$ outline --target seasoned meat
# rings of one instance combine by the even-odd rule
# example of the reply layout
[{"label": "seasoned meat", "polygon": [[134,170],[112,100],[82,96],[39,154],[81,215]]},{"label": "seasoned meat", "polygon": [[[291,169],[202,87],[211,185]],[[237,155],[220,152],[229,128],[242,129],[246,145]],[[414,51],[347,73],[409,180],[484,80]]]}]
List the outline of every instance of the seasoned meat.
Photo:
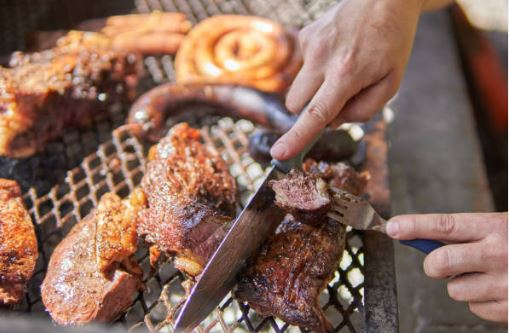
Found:
[{"label": "seasoned meat", "polygon": [[287,212],[292,214],[296,219],[303,223],[312,224],[316,224],[321,222],[327,218],[326,214],[331,205],[331,198],[328,192],[327,183],[316,174],[305,174],[304,172],[294,169],[282,179],[269,182],[269,186],[275,191],[275,204]]},{"label": "seasoned meat", "polygon": [[[273,315],[291,324],[300,326],[314,332],[331,332],[333,328],[321,308],[318,300],[319,296],[336,270],[344,248],[345,240],[345,226],[327,217],[321,224],[310,225],[302,223],[293,217],[288,215],[272,237],[265,244],[254,258],[250,259],[247,268],[240,277],[235,294],[238,299],[245,302],[258,313],[264,316]],[[367,180],[365,174],[358,174],[350,167],[341,163],[330,165],[309,160],[304,165],[304,176],[313,179],[320,174],[329,184],[340,185],[342,189],[352,190],[353,194],[362,194]],[[299,182],[289,182],[293,186],[300,186]],[[296,193],[303,190],[298,188],[293,188]],[[294,175],[287,177],[293,179]]]},{"label": "seasoned meat", "polygon": [[43,149],[47,142],[62,135],[67,127],[89,125],[94,117],[105,112],[111,107],[118,107],[134,98],[137,77],[140,73],[141,63],[139,57],[124,52],[114,51],[108,48],[108,40],[92,33],[83,33],[73,32],[59,42],[58,47],[39,53],[30,54],[16,53],[12,56],[9,68],[0,67],[0,155],[17,158],[27,157]]},{"label": "seasoned meat", "polygon": [[156,246],[160,252],[176,256],[175,264],[177,268],[193,276],[198,275],[224,236],[235,211],[236,191],[235,181],[228,171],[226,163],[215,153],[200,143],[201,136],[199,130],[193,129],[184,123],[174,126],[155,148],[151,149],[145,175],[141,185],[146,195],[148,207],[140,213],[139,233],[145,235],[145,239]]},{"label": "seasoned meat", "polygon": [[21,194],[21,190],[16,182],[8,179],[0,179],[0,304],[12,304],[20,301],[24,294],[26,284],[33,274],[38,256],[38,252],[37,241],[34,229],[30,216],[24,206]]},{"label": "seasoned meat", "polygon": [[125,201],[120,200],[115,194],[105,194],[101,199],[96,211],[91,213],[75,226],[56,248],[50,259],[46,276],[41,287],[43,302],[54,321],[61,325],[78,325],[88,323],[92,321],[107,322],[116,318],[130,306],[141,284],[141,271],[131,259],[136,249],[136,221],[137,214],[144,200],[135,194]]},{"label": "seasoned meat", "polygon": [[145,206],[145,197],[143,192],[139,189],[135,189],[128,199],[123,203],[117,195],[110,193],[106,193],[101,199],[96,211],[97,221],[96,249],[99,268],[100,271],[106,274],[117,268],[118,264],[133,255],[137,249],[137,225],[136,220],[138,212]]}]

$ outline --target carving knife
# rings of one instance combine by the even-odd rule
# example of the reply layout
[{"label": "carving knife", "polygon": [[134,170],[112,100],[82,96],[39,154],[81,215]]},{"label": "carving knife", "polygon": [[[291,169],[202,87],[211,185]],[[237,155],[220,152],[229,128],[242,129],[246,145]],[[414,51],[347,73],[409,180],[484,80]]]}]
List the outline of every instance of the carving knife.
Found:
[{"label": "carving knife", "polygon": [[303,158],[321,136],[323,129],[314,139],[298,156],[286,161],[273,161],[266,177],[258,189],[235,221],[225,237],[207,264],[178,315],[174,325],[174,332],[189,332],[211,313],[235,285],[237,276],[244,266],[247,259],[255,253],[263,243],[275,230],[286,214],[274,205],[274,193],[268,185],[269,180],[279,179],[293,168],[301,168]]}]

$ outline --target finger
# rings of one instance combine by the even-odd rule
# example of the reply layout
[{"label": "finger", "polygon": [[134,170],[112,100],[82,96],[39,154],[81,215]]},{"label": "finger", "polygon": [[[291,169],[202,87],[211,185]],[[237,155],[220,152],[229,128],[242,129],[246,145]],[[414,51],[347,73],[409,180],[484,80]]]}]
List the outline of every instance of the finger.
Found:
[{"label": "finger", "polygon": [[387,234],[393,238],[406,240],[420,238],[449,241],[454,242],[475,241],[484,238],[490,231],[490,222],[496,214],[491,213],[463,213],[461,214],[432,214],[410,215],[402,215],[394,217],[390,220],[386,227]]},{"label": "finger", "polygon": [[496,322],[508,322],[507,307],[507,300],[499,300],[501,301],[477,302],[470,302],[469,307],[470,311],[478,316],[483,319]]},{"label": "finger", "polygon": [[322,85],[318,91],[292,128],[275,143],[271,150],[271,154],[275,159],[282,160],[288,159],[298,154],[322,129],[326,127],[335,116],[337,111],[341,109],[346,101],[351,95],[349,95],[351,89],[346,81],[340,82],[336,81],[326,80]]},{"label": "finger", "polygon": [[320,87],[324,79],[323,75],[321,71],[305,63],[294,80],[288,92],[286,99],[286,106],[291,113],[300,113],[304,107],[309,101]]},{"label": "finger", "polygon": [[385,104],[395,93],[395,88],[391,77],[388,76],[378,82],[364,89],[349,100],[336,118],[331,122],[331,127],[336,128],[346,122],[367,122],[378,111],[382,109]]},{"label": "finger", "polygon": [[458,276],[448,282],[447,287],[448,293],[451,298],[457,301],[478,302],[483,302],[495,300],[501,297],[500,295],[507,295],[507,284],[492,276],[487,274],[477,273],[472,273]]},{"label": "finger", "polygon": [[470,243],[468,244],[453,244],[444,246],[431,252],[425,259],[423,264],[425,273],[431,278],[442,279],[461,274],[468,273],[484,272],[488,269],[488,264],[485,259],[484,246],[479,243]]}]

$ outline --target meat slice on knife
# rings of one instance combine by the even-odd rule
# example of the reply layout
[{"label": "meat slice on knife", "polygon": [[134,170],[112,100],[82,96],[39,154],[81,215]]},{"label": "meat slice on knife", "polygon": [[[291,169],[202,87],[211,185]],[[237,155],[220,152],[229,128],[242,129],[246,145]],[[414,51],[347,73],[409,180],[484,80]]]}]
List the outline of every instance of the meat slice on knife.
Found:
[{"label": "meat slice on knife", "polygon": [[79,325],[94,321],[107,322],[116,318],[130,306],[141,284],[141,271],[131,259],[136,249],[136,224],[137,214],[144,203],[143,194],[135,190],[128,200],[122,201],[116,194],[107,193],[101,199],[96,211],[91,213],[75,226],[56,248],[50,259],[46,276],[42,285],[42,300],[48,311],[55,322],[62,325]]},{"label": "meat slice on knife", "polygon": [[24,206],[20,188],[16,182],[8,179],[0,179],[0,304],[12,304],[21,300],[24,294],[26,284],[33,274],[38,256],[37,240],[32,222],[30,216]]},{"label": "meat slice on knife", "polygon": [[226,163],[214,152],[201,143],[201,135],[199,130],[191,128],[185,122],[174,126],[160,142],[151,149],[145,175],[141,184],[147,198],[147,208],[140,213],[139,233],[145,235],[145,239],[158,248],[151,253],[162,253],[175,256],[175,264],[178,269],[192,276],[198,275],[224,236],[235,211],[236,191],[235,181],[228,171]]},{"label": "meat slice on knife", "polygon": [[275,204],[279,207],[292,215],[301,222],[309,224],[318,224],[327,218],[326,214],[331,205],[331,197],[328,191],[327,183],[317,174],[308,174],[296,169],[290,171],[283,180],[273,181],[269,182],[269,186],[275,191]]},{"label": "meat slice on knife", "polygon": [[[247,269],[240,277],[235,294],[238,299],[245,302],[259,314],[265,316],[273,315],[293,325],[297,325],[314,332],[331,332],[333,328],[319,304],[318,298],[335,272],[344,249],[346,229],[343,225],[331,219],[321,219],[322,223],[310,225],[301,222],[289,214],[275,232],[255,257],[251,259]],[[277,203],[282,207],[287,207],[291,201],[292,210],[302,202],[301,210],[307,210],[309,205],[301,200],[304,190],[310,191],[305,196],[311,198],[316,198],[316,188],[307,185],[316,183],[316,177],[319,176],[330,185],[339,186],[356,194],[361,194],[367,181],[367,174],[360,174],[345,164],[341,163],[331,165],[308,160],[304,165],[304,174],[290,174],[281,180],[273,182],[272,186],[276,193],[276,201],[280,191],[284,192],[284,202]],[[298,185],[304,181],[305,187],[288,190]],[[318,216],[323,213],[318,211]]]}]

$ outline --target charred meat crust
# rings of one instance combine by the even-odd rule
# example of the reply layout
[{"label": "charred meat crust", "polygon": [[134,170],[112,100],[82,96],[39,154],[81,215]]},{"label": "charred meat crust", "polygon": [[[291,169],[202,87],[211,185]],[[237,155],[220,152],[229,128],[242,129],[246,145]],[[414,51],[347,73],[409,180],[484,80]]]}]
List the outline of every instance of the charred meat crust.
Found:
[{"label": "charred meat crust", "polygon": [[235,294],[238,299],[248,302],[249,306],[262,316],[275,315],[290,324],[300,326],[315,332],[332,332],[332,326],[321,309],[318,298],[320,294],[332,277],[343,252],[345,241],[345,228],[337,222],[330,220],[317,227],[304,224],[294,220],[291,216],[287,216],[274,235],[267,242],[248,266],[247,270],[241,275]]},{"label": "charred meat crust", "polygon": [[226,163],[215,153],[202,144],[200,131],[183,123],[174,126],[155,148],[151,149],[149,161],[141,185],[147,199],[147,208],[141,211],[138,233],[145,236],[145,240],[155,245],[164,254],[176,256],[176,267],[192,276],[198,275],[224,236],[235,211],[236,193],[235,181],[228,171]]},{"label": "charred meat crust", "polygon": [[20,188],[16,182],[8,179],[0,179],[0,304],[14,304],[21,300],[25,292],[26,284],[33,274],[38,256],[38,250],[37,241],[33,224],[29,214],[24,206]]}]

